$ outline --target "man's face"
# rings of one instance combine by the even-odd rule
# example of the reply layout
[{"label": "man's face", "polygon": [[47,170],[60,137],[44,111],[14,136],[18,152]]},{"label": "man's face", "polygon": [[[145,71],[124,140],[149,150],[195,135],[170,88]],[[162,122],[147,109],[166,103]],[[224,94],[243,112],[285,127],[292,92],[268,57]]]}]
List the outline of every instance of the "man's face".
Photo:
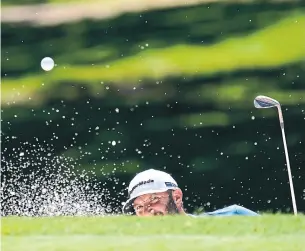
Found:
[{"label": "man's face", "polygon": [[178,209],[175,203],[171,194],[172,191],[168,192],[163,192],[151,194],[148,194],[142,195],[136,198],[133,204],[133,206],[137,216],[161,216],[169,214],[174,214],[178,213]]}]

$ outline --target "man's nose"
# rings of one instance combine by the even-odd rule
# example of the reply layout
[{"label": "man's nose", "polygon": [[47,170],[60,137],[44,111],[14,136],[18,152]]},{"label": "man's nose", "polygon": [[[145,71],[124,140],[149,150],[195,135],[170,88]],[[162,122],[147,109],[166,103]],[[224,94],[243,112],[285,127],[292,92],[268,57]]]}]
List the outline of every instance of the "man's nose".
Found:
[{"label": "man's nose", "polygon": [[155,214],[155,210],[153,208],[149,208],[148,211],[151,215],[154,215]]},{"label": "man's nose", "polygon": [[155,211],[150,205],[146,205],[148,206],[145,208],[145,214],[148,215],[154,215]]}]

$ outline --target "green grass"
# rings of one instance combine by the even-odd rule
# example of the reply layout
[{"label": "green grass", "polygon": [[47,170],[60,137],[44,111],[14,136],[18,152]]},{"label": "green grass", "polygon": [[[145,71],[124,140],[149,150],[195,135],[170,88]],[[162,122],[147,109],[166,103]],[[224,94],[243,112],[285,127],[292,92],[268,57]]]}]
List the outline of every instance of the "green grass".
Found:
[{"label": "green grass", "polygon": [[[157,81],[172,76],[195,76],[212,75],[221,72],[233,72],[238,70],[247,69],[272,68],[292,63],[304,61],[305,55],[305,15],[301,13],[283,20],[271,26],[244,37],[239,37],[228,39],[210,46],[178,45],[161,49],[151,49],[147,48],[135,55],[109,62],[103,65],[71,66],[67,65],[63,65],[55,59],[58,66],[50,72],[33,75],[25,75],[18,78],[4,78],[2,81],[2,104],[8,103],[14,100],[15,104],[29,101],[29,97],[36,102],[44,102],[47,98],[49,91],[60,82],[79,83],[86,84],[92,95],[97,92],[104,93],[106,88],[100,82],[106,83],[110,82],[123,85],[135,85],[140,84],[139,79],[144,80],[149,79]],[[45,82],[45,87],[40,85]]]},{"label": "green grass", "polygon": [[27,250],[35,251],[41,250],[45,251],[96,250],[117,250],[132,251],[143,250],[147,251],[184,250],[211,250],[215,251],[228,250],[240,251],[244,250],[251,251],[268,251],[283,250],[300,251],[305,250],[305,219],[303,215],[298,217],[287,215],[264,215],[260,217],[208,217],[200,218],[180,217],[148,218],[126,217],[54,217],[37,218],[11,217],[2,219],[1,245],[2,251]]},{"label": "green grass", "polygon": [[[77,3],[75,4],[83,3],[94,2],[94,0],[54,0],[38,1],[40,0],[26,1],[20,0],[16,1],[4,0],[2,2],[2,6],[4,7],[9,6],[13,6],[28,5],[47,4],[62,4]],[[101,2],[105,2],[108,0],[97,0]]]}]

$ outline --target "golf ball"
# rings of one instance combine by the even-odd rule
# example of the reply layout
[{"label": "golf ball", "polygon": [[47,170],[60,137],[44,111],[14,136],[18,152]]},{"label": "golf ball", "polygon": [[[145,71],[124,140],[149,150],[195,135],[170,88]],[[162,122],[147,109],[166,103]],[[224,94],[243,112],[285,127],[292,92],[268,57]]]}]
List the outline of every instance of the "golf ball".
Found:
[{"label": "golf ball", "polygon": [[41,68],[46,71],[49,71],[53,69],[54,65],[54,61],[53,59],[49,57],[46,57],[42,59],[41,62]]}]

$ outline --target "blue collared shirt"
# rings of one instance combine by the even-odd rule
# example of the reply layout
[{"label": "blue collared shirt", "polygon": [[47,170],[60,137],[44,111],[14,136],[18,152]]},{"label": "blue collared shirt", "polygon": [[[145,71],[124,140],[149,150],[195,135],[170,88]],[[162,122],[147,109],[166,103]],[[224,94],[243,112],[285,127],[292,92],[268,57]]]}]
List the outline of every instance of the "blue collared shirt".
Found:
[{"label": "blue collared shirt", "polygon": [[193,216],[197,217],[204,216],[230,216],[235,215],[254,216],[258,216],[259,214],[253,211],[241,206],[237,205],[232,205],[221,209],[219,209],[215,211],[202,213],[198,215],[190,215]]}]

